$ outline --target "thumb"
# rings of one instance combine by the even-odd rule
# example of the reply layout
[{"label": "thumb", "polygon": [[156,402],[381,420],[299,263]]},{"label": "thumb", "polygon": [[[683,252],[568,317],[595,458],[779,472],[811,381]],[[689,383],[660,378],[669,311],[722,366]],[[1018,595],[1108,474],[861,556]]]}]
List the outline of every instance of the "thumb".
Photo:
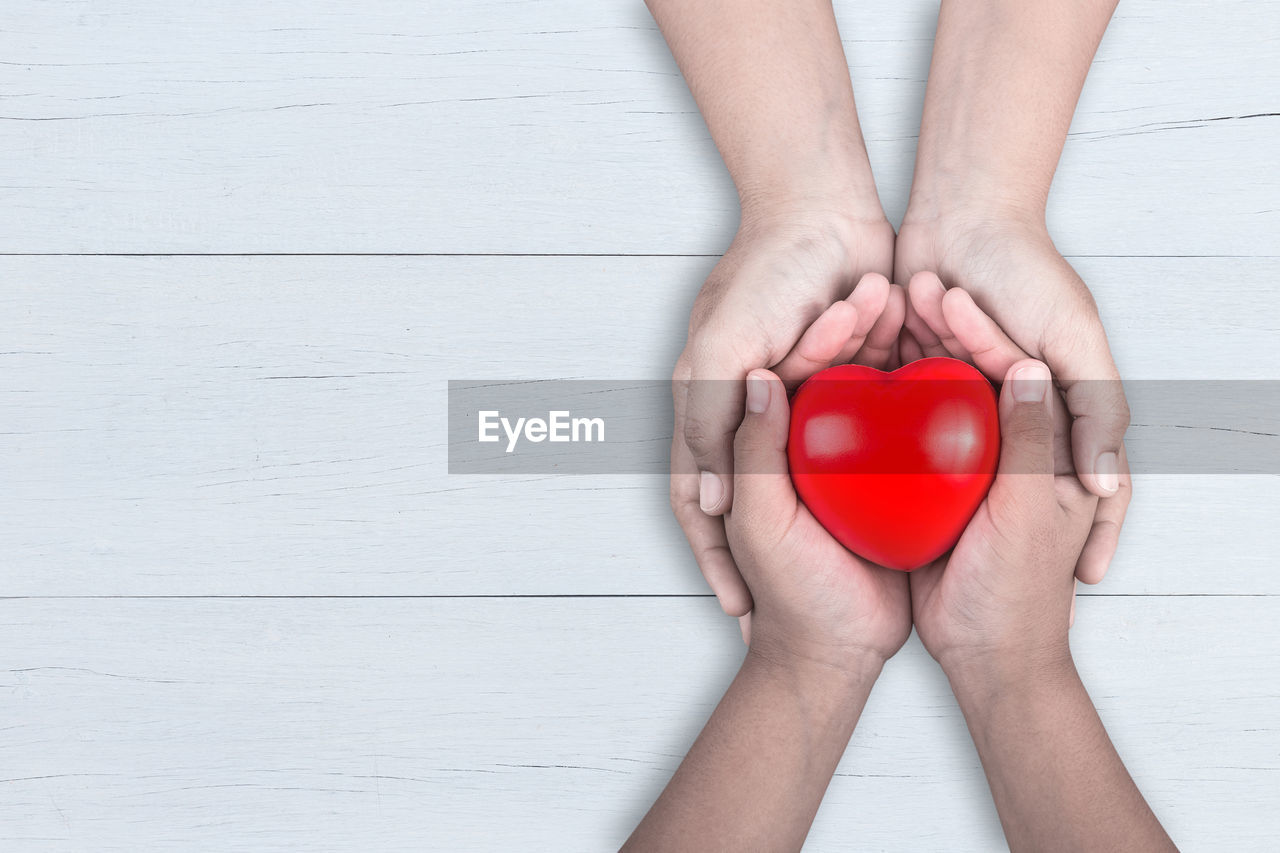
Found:
[{"label": "thumb", "polygon": [[787,447],[790,417],[786,390],[781,380],[768,370],[756,369],[749,373],[746,380],[746,401],[745,414],[734,441],[735,494],[732,512],[751,525],[776,525],[793,517],[797,504],[797,498],[788,472]]},{"label": "thumb", "polygon": [[1006,374],[999,400],[1001,447],[997,477],[992,489],[993,504],[1010,508],[1032,504],[1040,504],[1053,498],[1054,451],[1053,442],[1054,435],[1050,404],[1051,380],[1048,368],[1041,362],[1031,359],[1023,359],[1012,364]]}]

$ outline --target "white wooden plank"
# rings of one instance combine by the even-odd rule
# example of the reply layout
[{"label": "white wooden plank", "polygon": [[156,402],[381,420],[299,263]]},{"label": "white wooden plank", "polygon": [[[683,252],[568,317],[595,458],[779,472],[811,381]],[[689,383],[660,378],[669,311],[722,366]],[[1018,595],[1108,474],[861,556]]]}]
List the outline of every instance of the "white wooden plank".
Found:
[{"label": "white wooden plank", "polygon": [[[706,591],[666,505],[665,480],[646,476],[537,477],[448,475],[444,412],[447,380],[522,378],[664,379],[680,345],[688,305],[711,260],[687,258],[7,258],[0,262],[0,559],[6,570],[6,594],[430,594],[701,593]],[[1125,375],[1131,378],[1271,378],[1280,353],[1280,308],[1271,292],[1277,260],[1091,258],[1077,262],[1094,284]],[[1272,519],[1280,502],[1280,477],[1143,476],[1119,558],[1102,592],[1280,592]],[[566,288],[594,296],[566,298]]]},{"label": "white wooden plank", "polygon": [[[665,782],[731,677],[742,652],[735,626],[706,599],[515,599],[0,601],[1,684],[8,699],[0,739],[0,844],[11,850],[515,850],[601,850],[619,844]],[[1280,794],[1277,598],[1136,598],[1083,600],[1073,640],[1086,681],[1130,770],[1182,849],[1271,850],[1275,841],[1274,803]],[[1000,832],[975,753],[941,674],[914,639],[885,670],[815,825],[809,850],[998,850]]]},{"label": "white wooden plank", "polygon": [[[736,217],[735,196],[677,70],[643,5],[633,0],[440,3],[382,0],[361,3],[263,4],[237,0],[176,4],[156,0],[14,3],[0,38],[0,252],[509,252],[713,253],[725,247]],[[1280,175],[1273,155],[1280,56],[1262,35],[1280,28],[1280,6],[1257,3],[1232,13],[1211,0],[1127,0],[1116,14],[1081,102],[1052,202],[1051,219],[1066,251],[1076,254],[1280,254],[1276,199]],[[837,3],[864,126],[884,201],[892,217],[901,217],[909,183],[936,1]]]}]

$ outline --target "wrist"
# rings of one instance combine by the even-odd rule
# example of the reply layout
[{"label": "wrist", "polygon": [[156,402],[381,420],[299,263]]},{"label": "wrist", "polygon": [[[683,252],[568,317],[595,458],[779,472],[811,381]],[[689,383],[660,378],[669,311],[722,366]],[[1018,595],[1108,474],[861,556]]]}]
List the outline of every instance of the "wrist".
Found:
[{"label": "wrist", "polygon": [[944,237],[958,237],[977,231],[995,231],[1048,236],[1043,202],[1020,197],[1013,193],[983,196],[979,194],[966,195],[965,191],[939,191],[933,187],[918,188],[914,183],[902,224],[902,230],[927,230]]},{"label": "wrist", "polygon": [[872,650],[852,650],[833,658],[771,643],[758,636],[753,638],[742,667],[774,683],[783,684],[794,693],[804,696],[816,708],[839,709],[855,702],[859,705],[870,692],[884,665],[885,657]]},{"label": "wrist", "polygon": [[839,208],[836,203],[811,200],[808,204],[778,205],[744,212],[735,239],[750,245],[780,238],[821,251],[839,268],[848,269],[855,279],[868,272],[879,272],[891,278],[896,234],[894,228],[880,210],[868,218]]},{"label": "wrist", "polygon": [[939,162],[956,159],[955,153],[946,158],[922,152],[918,157],[903,223],[916,222],[964,220],[1016,224],[1022,226],[1044,226],[1048,189],[1048,182],[985,170],[978,164],[980,155],[960,155],[959,163]]},{"label": "wrist", "polygon": [[887,222],[866,152],[856,128],[851,140],[840,143],[820,145],[822,150],[808,155],[798,154],[793,148],[776,152],[757,168],[740,168],[734,178],[739,197],[742,222],[765,221],[803,217],[834,218],[860,223]]},{"label": "wrist", "polygon": [[984,706],[994,701],[1006,701],[1012,698],[1054,693],[1078,678],[1068,644],[1064,641],[1048,644],[1042,647],[1024,646],[999,649],[978,649],[960,648],[948,650],[935,655],[962,706],[969,704]]},{"label": "wrist", "polygon": [[967,278],[962,271],[1004,257],[1011,248],[1052,253],[1057,251],[1045,225],[1043,217],[1006,209],[1002,210],[956,206],[926,214],[918,210],[908,210],[895,243],[896,273],[906,280],[912,273],[927,269],[936,272],[947,282]]},{"label": "wrist", "polygon": [[741,219],[743,223],[789,220],[800,218],[824,218],[844,220],[854,223],[869,224],[887,223],[887,219],[874,186],[845,181],[835,186],[796,182],[785,185],[745,185],[739,188]]}]

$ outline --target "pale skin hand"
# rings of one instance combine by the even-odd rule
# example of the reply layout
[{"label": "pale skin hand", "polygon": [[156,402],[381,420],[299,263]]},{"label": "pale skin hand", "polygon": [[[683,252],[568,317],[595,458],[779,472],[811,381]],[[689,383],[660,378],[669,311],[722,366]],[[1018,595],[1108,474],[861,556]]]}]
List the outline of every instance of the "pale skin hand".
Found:
[{"label": "pale skin hand", "polygon": [[[672,451],[671,502],[707,582],[727,613],[740,617],[751,611],[751,597],[729,550],[722,517],[733,504],[733,435],[743,415],[743,379],[753,368],[772,368],[789,384],[806,375],[795,372],[800,336],[831,303],[845,299],[865,273],[892,274],[894,234],[879,202],[860,129],[847,65],[829,0],[706,0],[648,0],[648,5],[678,63],[737,188],[742,211],[738,233],[722,261],[713,270],[693,306],[686,345],[673,374],[676,417]],[[841,361],[860,349],[871,331],[864,319],[885,314],[885,328],[900,322],[905,303],[901,289],[892,289],[882,306],[860,301]]]},{"label": "pale skin hand", "polygon": [[[734,307],[722,306],[719,315],[734,314],[733,322],[745,323],[751,331],[732,335],[720,328],[705,334],[691,327],[690,344],[677,362],[673,384],[675,420],[672,448],[671,502],[706,579],[726,613],[742,618],[745,637],[747,615],[752,607],[752,595],[731,554],[722,518],[705,515],[699,504],[699,469],[686,436],[728,408],[737,414],[729,429],[736,430],[741,417],[742,383],[713,378],[720,369],[749,370],[748,365],[768,364],[790,388],[829,364],[852,360],[884,369],[893,360],[905,310],[905,293],[880,274],[867,273],[846,298],[830,305],[781,357],[767,347],[763,330],[771,323],[785,326],[797,283],[789,280],[797,268],[787,263],[788,252],[755,254],[770,243],[764,238],[750,249],[750,264],[766,263],[777,272],[768,288],[736,286]],[[703,366],[695,371],[691,348],[709,347]],[[715,272],[698,299],[721,292],[719,281]],[[732,247],[720,266],[736,265],[736,252]],[[735,288],[733,282],[726,282],[725,289]],[[732,431],[724,439],[733,441]]]},{"label": "pale skin hand", "polygon": [[785,465],[789,410],[785,383],[767,370],[753,370],[746,379],[746,414],[735,438],[735,502],[727,518],[728,537],[754,599],[749,649],[740,672],[671,781],[623,849],[627,851],[686,851],[799,850],[883,662],[900,648],[912,630],[906,574],[867,564],[835,541],[798,500]]},{"label": "pale skin hand", "polygon": [[1097,500],[1075,477],[1065,433],[1068,421],[1046,367],[1021,351],[963,291],[952,289],[939,306],[956,349],[994,381],[1003,380],[1000,403],[1002,449],[999,470],[992,489],[950,555],[910,575],[914,623],[921,640],[947,674],[979,752],[1011,851],[1168,851],[1176,849],[1142,797],[1115,750],[1073,665],[1067,634],[1073,611],[1075,561],[1089,534]]},{"label": "pale skin hand", "polygon": [[[1089,542],[1076,568],[1080,581],[1100,582],[1114,556],[1130,493],[1122,440],[1130,414],[1095,303],[1085,284],[1055,248],[1044,224],[1045,203],[1074,109],[1094,53],[1116,4],[1114,0],[1088,0],[1027,3],[1022,0],[943,1],[940,11],[910,202],[895,249],[896,280],[905,283],[920,271],[936,272],[947,287],[963,287],[1024,351],[1047,362],[1065,393],[1066,403],[1075,420],[1071,432],[1074,466],[1087,490],[1100,497]],[[936,315],[924,316],[909,305],[904,361],[920,355],[955,355]]]}]

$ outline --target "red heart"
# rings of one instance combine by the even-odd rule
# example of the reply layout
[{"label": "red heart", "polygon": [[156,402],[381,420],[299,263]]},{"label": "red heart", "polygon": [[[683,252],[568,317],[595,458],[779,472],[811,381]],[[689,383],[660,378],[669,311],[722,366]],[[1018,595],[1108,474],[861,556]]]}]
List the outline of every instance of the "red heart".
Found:
[{"label": "red heart", "polygon": [[836,366],[818,372],[801,386],[792,399],[788,455],[791,475],[799,496],[820,523],[843,545],[871,562],[907,572],[933,561],[953,547],[992,484],[999,455],[999,430],[996,397],[992,385],[973,367],[956,359],[934,357],[916,361],[890,373],[859,365]]}]

